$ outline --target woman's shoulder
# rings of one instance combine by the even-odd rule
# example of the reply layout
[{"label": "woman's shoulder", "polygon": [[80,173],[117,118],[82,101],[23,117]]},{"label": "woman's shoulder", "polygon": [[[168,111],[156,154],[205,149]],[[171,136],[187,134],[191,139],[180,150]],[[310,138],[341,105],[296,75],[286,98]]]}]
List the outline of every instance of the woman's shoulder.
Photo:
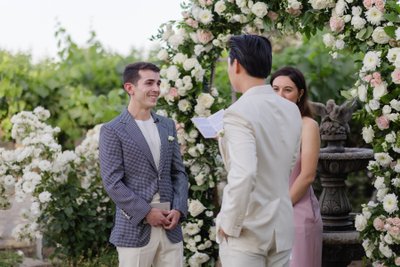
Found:
[{"label": "woman's shoulder", "polygon": [[318,122],[313,119],[313,118],[304,116],[306,117],[302,117],[302,121],[303,133],[306,132],[312,132],[320,134],[319,133],[319,126]]}]

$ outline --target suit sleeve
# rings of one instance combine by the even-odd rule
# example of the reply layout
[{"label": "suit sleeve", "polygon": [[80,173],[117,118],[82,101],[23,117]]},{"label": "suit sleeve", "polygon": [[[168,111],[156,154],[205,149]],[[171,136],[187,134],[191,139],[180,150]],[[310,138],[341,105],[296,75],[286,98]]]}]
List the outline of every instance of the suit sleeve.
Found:
[{"label": "suit sleeve", "polygon": [[149,213],[151,209],[150,205],[126,186],[122,180],[124,176],[123,155],[120,141],[114,130],[106,125],[102,125],[100,132],[99,147],[100,169],[103,182],[106,191],[117,207],[121,209],[125,214],[125,215],[133,224],[138,225],[145,217]]},{"label": "suit sleeve", "polygon": [[173,129],[174,143],[172,159],[171,166],[171,175],[173,190],[173,199],[172,208],[180,211],[183,217],[187,217],[188,207],[187,201],[188,199],[188,179],[182,159],[180,151],[180,147],[177,138],[176,128],[174,123],[172,120],[171,123]]},{"label": "suit sleeve", "polygon": [[224,140],[226,148],[226,164],[228,173],[227,184],[224,189],[221,210],[218,216],[218,228],[222,228],[226,234],[230,236],[239,237],[247,209],[247,205],[249,202],[250,194],[253,190],[257,171],[257,160],[255,134],[252,125],[238,115],[231,111],[227,111],[224,116]]}]

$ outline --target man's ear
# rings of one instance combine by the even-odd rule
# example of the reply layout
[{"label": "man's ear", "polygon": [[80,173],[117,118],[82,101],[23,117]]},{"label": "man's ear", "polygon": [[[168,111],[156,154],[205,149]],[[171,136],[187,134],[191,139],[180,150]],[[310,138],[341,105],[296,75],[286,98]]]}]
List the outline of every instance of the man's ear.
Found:
[{"label": "man's ear", "polygon": [[241,65],[238,61],[237,59],[234,59],[233,65],[235,74],[238,74],[243,71],[243,67]]},{"label": "man's ear", "polygon": [[134,84],[127,82],[129,83],[124,83],[124,88],[126,92],[130,95],[134,95],[134,91],[135,87]]}]

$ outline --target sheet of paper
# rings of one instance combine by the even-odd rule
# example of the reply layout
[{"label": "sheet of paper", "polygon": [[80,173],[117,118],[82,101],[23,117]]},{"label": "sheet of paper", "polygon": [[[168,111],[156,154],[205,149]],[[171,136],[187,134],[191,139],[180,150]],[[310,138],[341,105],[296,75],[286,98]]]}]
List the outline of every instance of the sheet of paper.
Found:
[{"label": "sheet of paper", "polygon": [[217,137],[218,132],[222,130],[223,128],[223,118],[224,110],[221,110],[217,112],[208,117],[196,117],[191,119],[194,124],[199,131],[203,136],[205,138],[213,138]]}]

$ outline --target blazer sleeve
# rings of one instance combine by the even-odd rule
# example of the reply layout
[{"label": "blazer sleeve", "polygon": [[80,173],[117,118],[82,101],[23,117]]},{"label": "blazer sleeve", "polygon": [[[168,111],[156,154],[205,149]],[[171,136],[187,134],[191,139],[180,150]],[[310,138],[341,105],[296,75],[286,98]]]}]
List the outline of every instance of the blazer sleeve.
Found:
[{"label": "blazer sleeve", "polygon": [[172,159],[171,164],[171,177],[173,189],[173,199],[172,208],[180,211],[182,215],[182,219],[187,216],[188,208],[187,199],[188,201],[188,179],[182,159],[180,151],[180,147],[178,142],[176,128],[174,123],[171,119],[171,124],[173,129],[174,143]]},{"label": "blazer sleeve", "polygon": [[114,129],[106,125],[102,125],[100,132],[99,147],[100,169],[103,182],[106,191],[117,207],[121,209],[125,214],[125,215],[133,224],[138,225],[145,217],[149,213],[151,209],[150,205],[126,186],[123,181],[124,175],[123,155],[122,150],[121,142]]},{"label": "blazer sleeve", "polygon": [[227,180],[227,184],[224,189],[221,210],[217,219],[217,227],[222,229],[228,236],[239,237],[242,229],[243,223],[247,209],[247,205],[249,202],[250,194],[254,188],[255,179],[257,172],[257,160],[255,134],[252,125],[239,115],[231,111],[227,111],[224,116],[224,139],[226,156],[226,165],[228,173]]}]

